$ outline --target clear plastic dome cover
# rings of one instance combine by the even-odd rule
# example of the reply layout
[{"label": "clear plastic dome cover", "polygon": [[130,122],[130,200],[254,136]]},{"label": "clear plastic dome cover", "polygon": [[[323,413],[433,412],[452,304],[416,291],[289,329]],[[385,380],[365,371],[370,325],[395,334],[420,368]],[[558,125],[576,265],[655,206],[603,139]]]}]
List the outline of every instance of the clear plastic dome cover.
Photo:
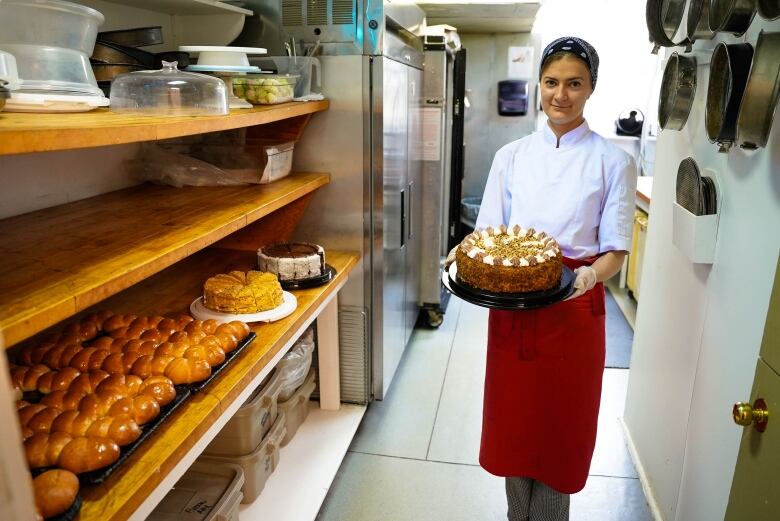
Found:
[{"label": "clear plastic dome cover", "polygon": [[154,71],[139,71],[119,75],[113,80],[110,93],[110,109],[114,112],[129,112],[150,115],[173,116],[227,115],[229,111],[226,86],[220,79],[210,76],[178,70],[176,62],[163,62],[163,69]]}]

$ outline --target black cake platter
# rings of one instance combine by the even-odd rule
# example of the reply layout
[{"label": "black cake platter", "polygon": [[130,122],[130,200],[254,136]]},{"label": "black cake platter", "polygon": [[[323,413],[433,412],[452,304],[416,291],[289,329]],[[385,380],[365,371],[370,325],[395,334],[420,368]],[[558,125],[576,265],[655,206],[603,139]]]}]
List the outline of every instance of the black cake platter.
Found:
[{"label": "black cake platter", "polygon": [[561,302],[574,293],[574,285],[575,273],[568,267],[564,265],[561,279],[558,286],[548,290],[522,293],[498,293],[486,291],[469,285],[458,277],[456,263],[453,262],[442,274],[442,282],[447,290],[466,301],[482,307],[505,310],[527,310],[545,307]]}]

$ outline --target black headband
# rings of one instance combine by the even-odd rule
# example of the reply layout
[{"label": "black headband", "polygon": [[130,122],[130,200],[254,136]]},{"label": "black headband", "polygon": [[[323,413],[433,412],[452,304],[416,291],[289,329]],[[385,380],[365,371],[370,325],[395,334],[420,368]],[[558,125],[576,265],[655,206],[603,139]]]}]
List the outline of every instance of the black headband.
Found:
[{"label": "black headband", "polygon": [[559,38],[547,45],[542,54],[539,72],[540,80],[546,61],[554,54],[558,52],[563,52],[570,53],[585,62],[590,72],[593,87],[595,88],[598,74],[599,58],[595,48],[584,40],[576,37],[567,36]]}]

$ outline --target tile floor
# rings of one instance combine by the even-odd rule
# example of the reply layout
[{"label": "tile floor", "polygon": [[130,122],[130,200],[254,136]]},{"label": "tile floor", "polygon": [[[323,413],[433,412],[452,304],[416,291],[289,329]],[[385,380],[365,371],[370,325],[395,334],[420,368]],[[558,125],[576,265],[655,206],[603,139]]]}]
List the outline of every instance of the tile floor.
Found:
[{"label": "tile floor", "polygon": [[[506,501],[503,480],[484,471],[478,463],[488,310],[464,302],[453,297],[441,327],[436,331],[419,329],[414,332],[387,397],[371,404],[319,512],[317,521],[497,521],[506,519]],[[597,443],[586,488],[572,497],[570,521],[653,521],[624,441],[618,418],[623,412],[628,373],[626,369],[605,369]]]}]

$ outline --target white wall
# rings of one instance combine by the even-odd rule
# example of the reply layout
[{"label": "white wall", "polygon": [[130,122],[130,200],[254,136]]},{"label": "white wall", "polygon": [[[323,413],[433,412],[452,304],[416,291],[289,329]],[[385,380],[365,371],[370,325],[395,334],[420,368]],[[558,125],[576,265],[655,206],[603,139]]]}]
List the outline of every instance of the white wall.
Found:
[{"label": "white wall", "polygon": [[[735,148],[728,154],[719,154],[715,145],[709,143],[704,127],[704,113],[710,65],[699,64],[695,104],[683,131],[662,131],[658,139],[649,225],[625,412],[625,422],[652,491],[651,498],[666,521],[710,521],[724,518],[742,430],[730,421],[733,402],[748,399],[764,327],[780,243],[775,224],[780,221],[780,124],[776,119],[767,148],[751,152]],[[681,159],[692,155],[701,168],[713,169],[719,183],[722,205],[714,264],[710,265],[692,264],[672,243],[672,203],[674,199],[676,170]],[[757,17],[745,38],[719,37],[728,43],[755,42],[759,29],[780,30],[780,22],[767,22]],[[700,62],[707,62],[715,42],[698,42],[695,47]]]},{"label": "white wall", "polygon": [[508,50],[510,46],[535,46],[535,60],[538,60],[539,44],[530,33],[500,34],[466,34],[460,35],[462,46],[467,49],[466,72],[466,86],[470,107],[465,110],[465,120],[464,137],[465,145],[463,196],[482,196],[493,157],[499,148],[512,141],[524,137],[534,131],[537,112],[536,91],[537,77],[529,78],[529,103],[527,116],[500,116],[497,110],[498,82],[507,79]]},{"label": "white wall", "polygon": [[651,47],[645,22],[645,0],[545,0],[539,10],[532,31],[540,37],[542,48],[559,36],[578,36],[593,44],[599,55],[600,63],[597,86],[586,107],[585,116],[591,128],[605,137],[614,133],[616,119],[621,112],[630,108],[639,108],[645,112],[655,69],[656,58],[650,54]]}]

